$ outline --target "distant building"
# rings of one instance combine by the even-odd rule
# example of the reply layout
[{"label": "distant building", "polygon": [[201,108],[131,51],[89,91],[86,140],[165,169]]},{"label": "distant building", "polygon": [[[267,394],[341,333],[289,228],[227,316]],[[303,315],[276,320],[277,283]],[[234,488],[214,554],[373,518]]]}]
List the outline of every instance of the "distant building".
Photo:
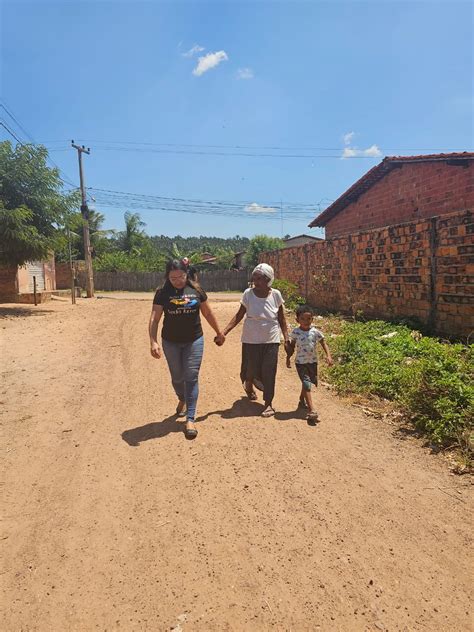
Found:
[{"label": "distant building", "polygon": [[320,238],[309,235],[304,234],[292,237],[284,239],[284,248],[288,248],[316,242],[324,240]]},{"label": "distant building", "polygon": [[236,270],[240,270],[244,268],[244,263],[243,258],[246,253],[245,249],[244,251],[241,251],[234,253],[234,260],[231,266],[231,269]]},{"label": "distant building", "polygon": [[27,262],[24,266],[0,266],[0,302],[23,303],[33,303],[34,284],[36,280],[37,301],[42,302],[50,297],[52,292],[56,290],[55,267],[54,256],[50,256],[52,257],[46,261]]}]

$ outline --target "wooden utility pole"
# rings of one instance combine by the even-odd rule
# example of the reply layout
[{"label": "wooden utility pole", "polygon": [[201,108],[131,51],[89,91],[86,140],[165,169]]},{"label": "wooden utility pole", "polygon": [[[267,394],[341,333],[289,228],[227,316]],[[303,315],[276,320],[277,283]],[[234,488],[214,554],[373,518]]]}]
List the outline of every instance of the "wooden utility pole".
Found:
[{"label": "wooden utility pole", "polygon": [[86,148],[75,144],[73,139],[71,142],[72,147],[76,149],[78,154],[80,181],[81,195],[82,197],[81,212],[83,220],[83,233],[85,260],[86,272],[86,290],[88,298],[94,297],[94,285],[91,252],[89,222],[89,210],[87,205],[84,178],[83,172],[82,157],[82,153],[90,154],[90,148]]}]

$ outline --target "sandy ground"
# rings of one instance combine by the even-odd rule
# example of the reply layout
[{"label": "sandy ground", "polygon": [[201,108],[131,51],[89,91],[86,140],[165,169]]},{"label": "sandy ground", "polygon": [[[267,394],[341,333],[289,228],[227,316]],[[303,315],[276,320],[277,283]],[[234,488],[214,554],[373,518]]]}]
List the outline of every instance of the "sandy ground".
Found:
[{"label": "sandy ground", "polygon": [[[296,374],[280,360],[275,419],[259,419],[260,405],[245,401],[239,379],[239,333],[234,330],[223,348],[214,347],[209,327],[201,380],[199,437],[187,442],[172,416],[176,404],[165,363],[150,357],[146,327],[151,295],[113,299],[82,300],[74,308],[65,299],[41,306],[0,306],[2,384],[1,389],[3,524],[0,532],[2,601],[1,631],[129,630],[222,631],[230,630],[417,631],[470,631],[469,607],[471,562],[469,532],[472,513],[468,481],[450,474],[445,463],[411,440],[403,440],[390,426],[370,419],[322,387],[317,394],[321,423],[311,428],[295,409],[299,387]],[[218,318],[224,325],[237,307],[238,294],[214,302]]]}]

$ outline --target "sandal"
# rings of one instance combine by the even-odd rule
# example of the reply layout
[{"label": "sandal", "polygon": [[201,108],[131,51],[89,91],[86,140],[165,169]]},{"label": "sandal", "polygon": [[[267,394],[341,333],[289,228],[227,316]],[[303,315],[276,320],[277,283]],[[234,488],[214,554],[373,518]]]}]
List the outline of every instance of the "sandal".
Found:
[{"label": "sandal", "polygon": [[319,420],[319,417],[317,412],[312,412],[307,415],[307,421],[308,425],[310,425],[315,426]]},{"label": "sandal", "polygon": [[249,400],[253,401],[257,400],[257,395],[253,389],[251,390],[247,390],[245,387],[245,382],[243,382],[243,386],[247,396]]},{"label": "sandal", "polygon": [[272,406],[271,408],[270,406],[266,408],[261,414],[262,417],[267,418],[271,417],[275,415],[275,411]]},{"label": "sandal", "polygon": [[186,439],[191,440],[196,438],[197,437],[198,433],[197,429],[193,428],[189,428],[185,427],[184,432]]},{"label": "sandal", "polygon": [[[185,402],[179,402],[176,409],[176,413],[175,413],[178,418],[186,417]],[[182,403],[182,408],[181,406]]]}]

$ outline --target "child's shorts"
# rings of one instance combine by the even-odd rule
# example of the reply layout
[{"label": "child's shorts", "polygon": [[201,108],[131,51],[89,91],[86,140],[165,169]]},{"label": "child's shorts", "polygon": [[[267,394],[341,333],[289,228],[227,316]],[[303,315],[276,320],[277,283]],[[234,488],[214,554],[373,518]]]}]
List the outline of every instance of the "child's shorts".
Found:
[{"label": "child's shorts", "polygon": [[317,377],[317,363],[299,364],[295,363],[296,368],[300,379],[302,383],[305,390],[310,391],[311,389],[311,384],[317,386],[318,382]]}]

